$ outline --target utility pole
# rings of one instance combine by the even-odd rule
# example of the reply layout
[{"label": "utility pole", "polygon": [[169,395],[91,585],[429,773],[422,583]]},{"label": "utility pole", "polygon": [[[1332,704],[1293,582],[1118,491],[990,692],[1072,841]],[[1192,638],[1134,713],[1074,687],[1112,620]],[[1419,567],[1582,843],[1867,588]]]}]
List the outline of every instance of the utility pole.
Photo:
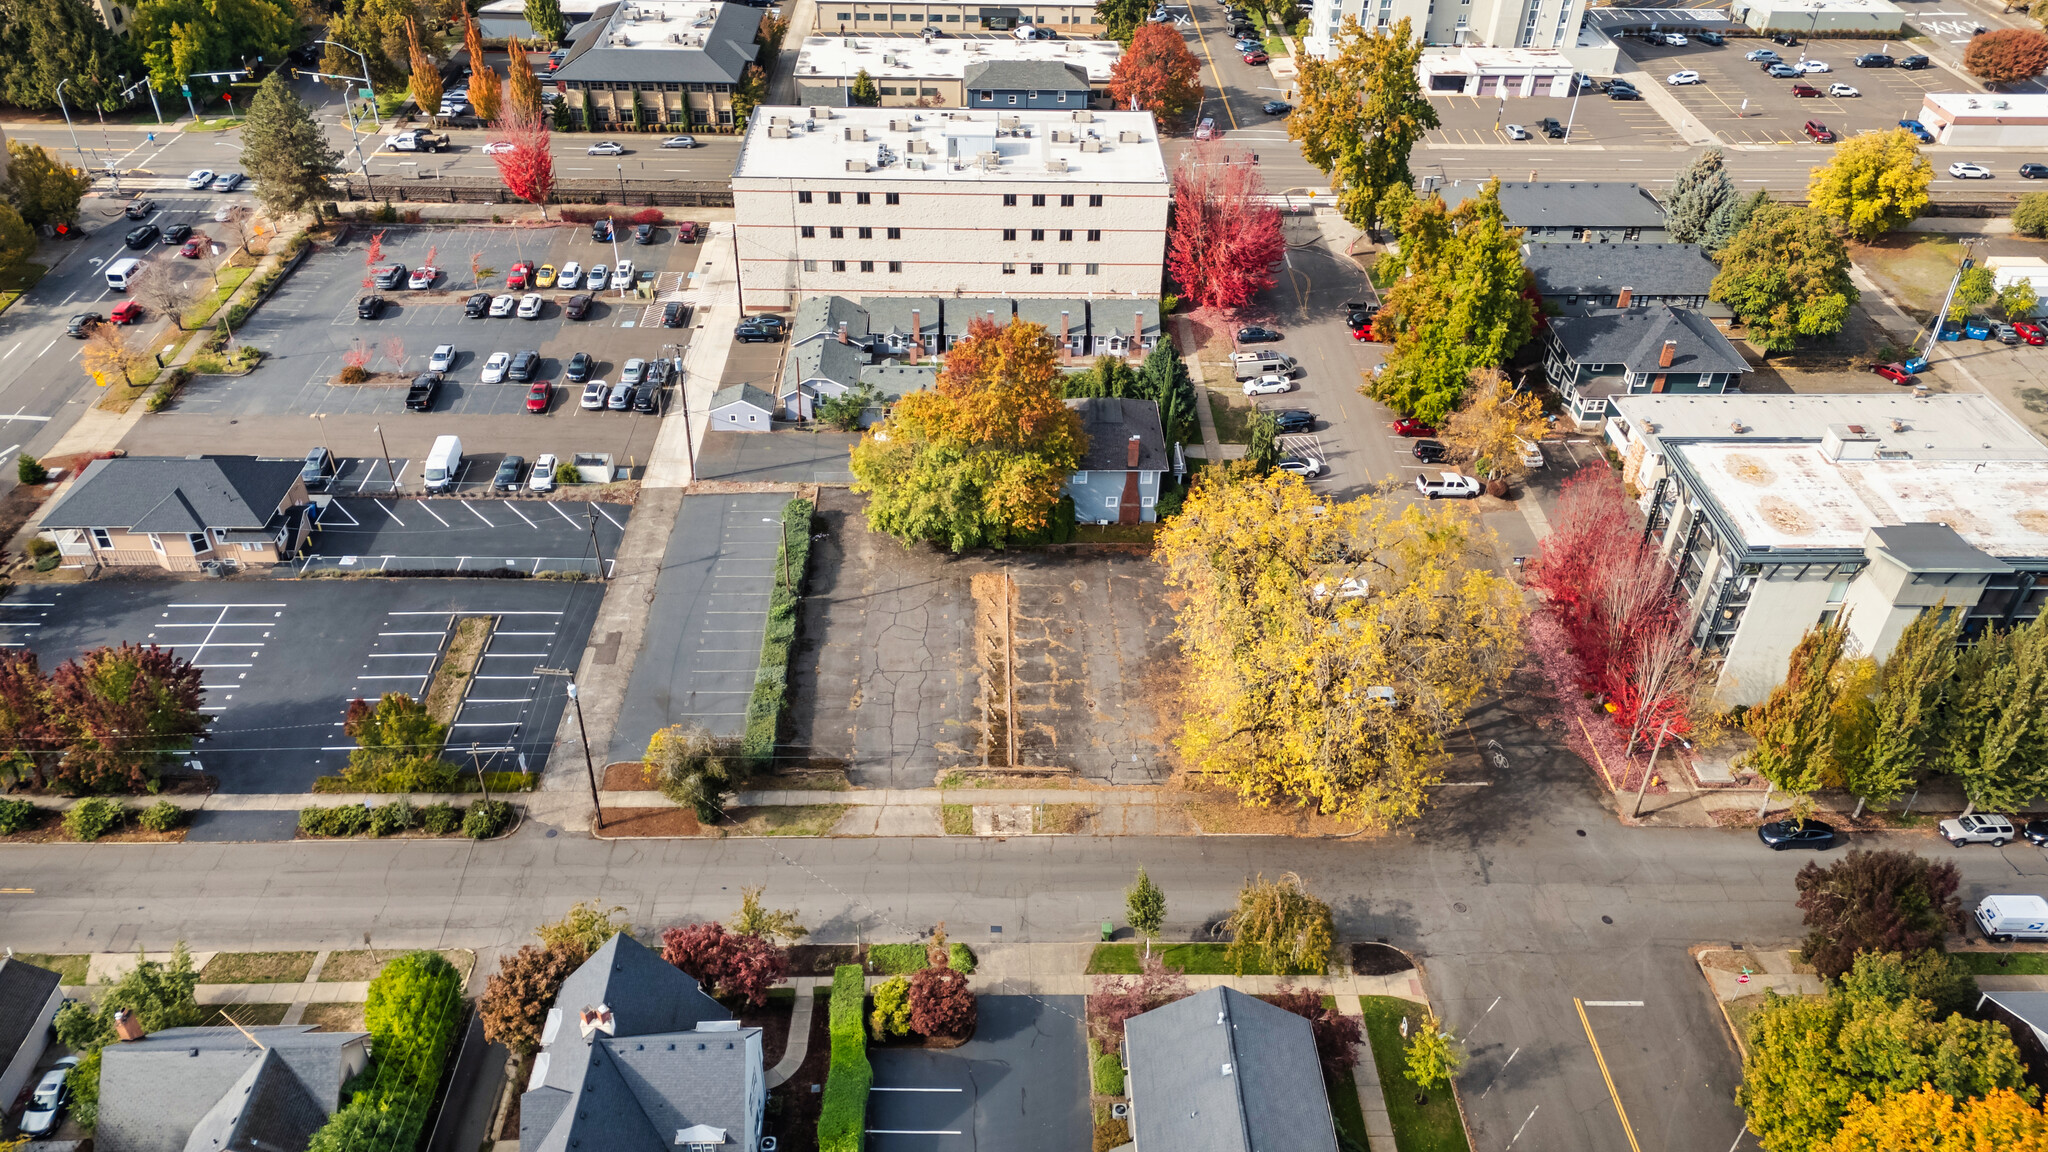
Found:
[{"label": "utility pole", "polygon": [[63,92],[64,88],[72,78],[66,77],[57,84],[56,94],[74,145],[74,150],[78,155],[82,164],[84,159],[82,148],[79,144],[77,136],[68,111],[68,104],[64,101]]},{"label": "utility pole", "polygon": [[[365,70],[360,79],[362,83],[362,93],[367,95],[373,117],[373,121],[381,130],[381,118],[376,108],[376,100],[366,55],[362,52],[345,44],[330,40],[322,39],[313,42],[331,45],[356,55],[362,63]],[[358,77],[335,76],[331,78],[353,82]],[[311,73],[317,76],[324,74]]]},{"label": "utility pole", "polygon": [[[582,745],[597,828],[601,831],[605,826],[588,738],[581,709],[578,688],[574,681],[570,680],[567,686],[567,695],[573,706],[578,723],[579,741]],[[536,675],[569,677],[573,675],[572,670],[558,669],[541,666],[534,669]]]},{"label": "utility pole", "polygon": [[605,567],[605,559],[595,524],[596,515],[594,509],[594,503],[586,502],[586,516],[591,543],[596,556],[597,564],[597,574],[600,582],[608,582]]},{"label": "utility pole", "polygon": [[487,784],[479,756],[478,744],[472,740],[470,750],[474,769],[477,775],[484,802],[488,804],[490,800]]},{"label": "utility pole", "polygon": [[1631,816],[1635,818],[1639,817],[1648,783],[1653,773],[1655,763],[1671,722],[1667,719],[1660,730],[1657,740],[1653,746],[1653,751],[1638,790]]},{"label": "utility pole", "polygon": [[392,467],[387,445],[381,429],[381,425],[377,425],[374,429],[378,435],[382,452],[382,458],[395,493],[399,487],[395,471]]}]

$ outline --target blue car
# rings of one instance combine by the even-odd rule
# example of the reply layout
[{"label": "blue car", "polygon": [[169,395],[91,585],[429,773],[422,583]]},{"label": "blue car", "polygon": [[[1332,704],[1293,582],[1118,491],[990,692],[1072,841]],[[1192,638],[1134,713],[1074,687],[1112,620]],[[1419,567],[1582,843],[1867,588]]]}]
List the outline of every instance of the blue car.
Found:
[{"label": "blue car", "polygon": [[1907,129],[1923,144],[1930,144],[1934,142],[1934,137],[1921,122],[1914,120],[1899,120],[1897,126]]},{"label": "blue car", "polygon": [[1990,339],[1993,329],[1992,323],[1983,317],[1971,316],[1965,319],[1964,328],[1965,334],[1971,339],[1981,340]]}]

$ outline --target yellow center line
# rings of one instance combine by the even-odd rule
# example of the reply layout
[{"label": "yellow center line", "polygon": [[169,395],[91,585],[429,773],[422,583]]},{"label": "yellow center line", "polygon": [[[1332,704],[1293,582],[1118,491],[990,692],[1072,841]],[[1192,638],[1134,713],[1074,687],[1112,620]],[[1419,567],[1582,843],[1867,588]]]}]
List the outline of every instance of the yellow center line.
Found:
[{"label": "yellow center line", "polygon": [[0,894],[32,894],[36,891],[32,888],[0,888]]},{"label": "yellow center line", "polygon": [[1233,131],[1239,127],[1220,76],[1211,47],[1207,43],[1191,2],[1187,7],[1190,21],[1196,29],[1198,42],[1203,46],[1204,54],[1208,57],[1218,97],[1222,102]]},{"label": "yellow center line", "polygon": [[1640,1148],[1601,1051],[1585,1011],[1583,1001],[1574,997],[1574,1004],[1593,1051],[1633,1152],[1640,1152]]}]

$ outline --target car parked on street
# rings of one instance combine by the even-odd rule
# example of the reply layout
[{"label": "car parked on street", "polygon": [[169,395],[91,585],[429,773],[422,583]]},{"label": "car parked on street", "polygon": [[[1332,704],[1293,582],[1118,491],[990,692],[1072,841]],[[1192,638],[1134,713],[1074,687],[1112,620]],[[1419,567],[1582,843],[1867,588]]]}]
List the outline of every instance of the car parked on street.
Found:
[{"label": "car parked on street", "polygon": [[66,330],[66,334],[75,338],[83,339],[89,336],[90,332],[104,322],[105,317],[96,312],[88,311],[71,317]]},{"label": "car parked on street", "polygon": [[1775,850],[1808,849],[1823,851],[1833,846],[1838,838],[1836,830],[1825,822],[1813,819],[1801,821],[1788,819],[1766,823],[1757,828],[1760,841]]},{"label": "car parked on street", "polygon": [[1993,814],[1974,814],[1941,821],[1938,825],[1938,835],[1957,847],[1980,843],[2000,847],[2017,838],[2013,823],[2005,816]]},{"label": "car parked on street", "polygon": [[1259,326],[1247,326],[1239,329],[1236,334],[1237,343],[1246,344],[1281,341],[1284,337],[1277,331]]},{"label": "car parked on street", "polygon": [[1251,397],[1262,395],[1286,393],[1292,389],[1292,382],[1282,375],[1266,374],[1244,382],[1242,390],[1244,396]]}]

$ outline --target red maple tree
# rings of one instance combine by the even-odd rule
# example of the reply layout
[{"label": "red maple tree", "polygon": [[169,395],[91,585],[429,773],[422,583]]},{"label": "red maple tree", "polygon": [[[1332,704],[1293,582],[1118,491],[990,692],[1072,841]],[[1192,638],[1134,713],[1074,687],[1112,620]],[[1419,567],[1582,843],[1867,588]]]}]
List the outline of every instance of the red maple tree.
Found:
[{"label": "red maple tree", "polygon": [[555,177],[549,144],[550,132],[546,117],[515,106],[496,126],[500,139],[511,147],[494,155],[503,183],[515,196],[541,209],[542,219],[546,220],[546,202],[551,198]]},{"label": "red maple tree", "polygon": [[1351,1068],[1356,1065],[1361,1034],[1362,1017],[1344,1015],[1334,1007],[1325,1005],[1323,994],[1319,990],[1296,987],[1283,979],[1276,991],[1261,998],[1310,1022],[1318,1054],[1325,1067],[1334,1070]]},{"label": "red maple tree", "polygon": [[1148,24],[1138,29],[1128,50],[1113,67],[1108,88],[1118,107],[1152,112],[1162,123],[1181,125],[1201,106],[1205,91],[1199,79],[1199,64],[1187,47],[1181,35],[1172,25]]},{"label": "red maple tree", "polygon": [[1140,971],[1137,975],[1100,978],[1095,990],[1086,996],[1086,1013],[1089,1031],[1103,1052],[1120,1051],[1124,1038],[1124,1026],[1130,1018],[1190,995],[1191,987],[1180,970],[1167,967],[1159,955],[1150,955],[1143,958]]},{"label": "red maple tree", "polygon": [[664,959],[725,999],[741,998],[756,1007],[766,1004],[769,990],[788,974],[787,952],[761,937],[728,933],[718,921],[667,928],[662,933]]},{"label": "red maple tree", "polygon": [[91,650],[60,666],[50,678],[52,711],[63,718],[66,744],[56,772],[57,783],[79,791],[146,790],[155,780],[157,769],[171,751],[189,748],[211,720],[200,708],[203,697],[202,672],[189,661],[158,645],[125,644]]},{"label": "red maple tree", "polygon": [[1212,143],[1198,146],[1195,156],[1175,170],[1173,177],[1173,204],[1167,254],[1167,268],[1184,295],[1200,307],[1236,308],[1245,305],[1274,283],[1269,267],[1285,250],[1278,210],[1264,202],[1262,181],[1255,166],[1229,162]]},{"label": "red maple tree", "polygon": [[931,1037],[969,1038],[975,1030],[978,1015],[975,997],[969,989],[965,976],[951,968],[927,967],[913,973],[910,980],[911,1027],[920,1034]]},{"label": "red maple tree", "polygon": [[2009,28],[1989,32],[1973,37],[1969,42],[1964,55],[1964,66],[1975,76],[1991,84],[2007,84],[2032,78],[2048,70],[2048,35],[2033,29]]}]

